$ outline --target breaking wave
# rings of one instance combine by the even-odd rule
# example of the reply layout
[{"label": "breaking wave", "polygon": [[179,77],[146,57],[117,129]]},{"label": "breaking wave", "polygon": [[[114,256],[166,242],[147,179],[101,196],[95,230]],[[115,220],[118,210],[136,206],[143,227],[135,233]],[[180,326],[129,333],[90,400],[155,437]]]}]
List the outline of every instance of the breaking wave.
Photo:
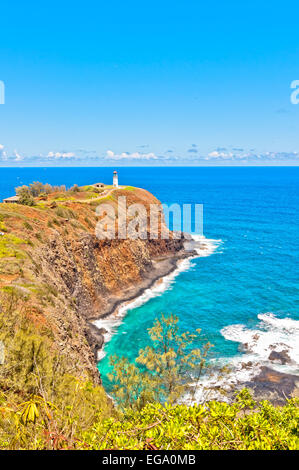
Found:
[{"label": "breaking wave", "polygon": [[257,329],[250,329],[242,325],[233,325],[223,328],[221,332],[225,339],[240,343],[246,352],[261,361],[266,363],[270,361],[273,367],[277,365],[285,365],[287,371],[298,372],[299,360],[299,322],[290,318],[278,318],[272,313],[258,314],[260,322]]},{"label": "breaking wave", "polygon": [[[213,372],[201,379],[200,384],[194,384],[194,389],[192,395],[185,396],[185,401],[190,402],[194,401],[199,403],[212,399],[221,399],[228,402],[230,398],[226,394],[233,391],[237,388],[241,388],[244,383],[249,382],[260,373],[262,367],[267,366],[280,372],[290,373],[294,375],[299,375],[299,322],[290,318],[278,318],[272,313],[264,313],[258,315],[259,323],[255,329],[251,329],[242,324],[236,324],[225,327],[220,332],[226,340],[233,341],[240,344],[243,354],[227,359],[217,360],[212,368]],[[224,365],[227,369],[223,370]]]}]

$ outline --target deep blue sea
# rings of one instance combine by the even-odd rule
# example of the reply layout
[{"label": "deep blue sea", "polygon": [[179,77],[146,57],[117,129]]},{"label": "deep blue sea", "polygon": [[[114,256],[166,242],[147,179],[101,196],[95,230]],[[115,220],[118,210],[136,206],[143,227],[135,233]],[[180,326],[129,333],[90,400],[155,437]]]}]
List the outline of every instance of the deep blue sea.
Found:
[{"label": "deep blue sea", "polygon": [[[166,280],[162,289],[148,293],[139,306],[130,309],[112,329],[110,340],[105,346],[105,356],[99,364],[105,386],[110,389],[107,377],[109,356],[115,353],[126,356],[133,361],[139,350],[148,343],[147,330],[161,313],[173,313],[179,316],[182,330],[201,328],[203,336],[213,344],[213,357],[221,362],[227,361],[242,375],[241,363],[250,360],[253,364],[252,368],[267,363],[271,350],[287,351],[291,361],[287,366],[273,365],[279,369],[287,368],[298,374],[299,320],[298,268],[299,248],[299,167],[283,167],[153,168],[118,168],[120,184],[143,187],[151,192],[163,203],[199,203],[204,205],[204,235],[209,241],[212,254],[192,259],[175,278]],[[111,184],[113,168],[1,168],[0,197],[12,195],[15,186],[28,183],[36,180],[70,186],[75,183],[81,185],[101,181]]]}]

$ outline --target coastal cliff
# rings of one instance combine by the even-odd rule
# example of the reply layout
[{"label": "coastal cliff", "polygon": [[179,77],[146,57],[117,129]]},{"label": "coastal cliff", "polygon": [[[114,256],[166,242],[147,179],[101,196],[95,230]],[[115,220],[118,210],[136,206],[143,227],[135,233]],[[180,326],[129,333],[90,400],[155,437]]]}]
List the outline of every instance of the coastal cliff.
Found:
[{"label": "coastal cliff", "polygon": [[[167,229],[162,216],[157,239],[100,239],[95,235],[99,217],[96,207],[107,201],[117,210],[117,223],[122,215],[117,204],[118,196],[126,196],[129,204],[140,203],[148,209],[151,204],[161,204],[149,192],[135,188],[104,188],[102,192],[96,192],[93,188],[84,187],[66,191],[52,191],[48,194],[24,199],[27,204],[3,203],[0,207],[0,449],[41,449],[152,450],[153,438],[155,449],[231,449],[297,448],[295,421],[298,414],[298,400],[293,400],[283,407],[283,396],[295,396],[296,378],[264,368],[254,384],[248,384],[257,396],[268,398],[279,406],[275,408],[267,402],[257,405],[245,389],[235,398],[236,385],[231,391],[233,405],[215,401],[201,405],[166,405],[150,401],[140,410],[136,399],[126,411],[115,405],[104,389],[96,366],[98,349],[103,345],[103,333],[92,324],[93,320],[102,318],[116,311],[118,305],[131,299],[175,268],[182,258],[197,254],[191,250],[193,243],[184,243],[184,238],[175,239],[170,232],[168,240],[159,236]],[[136,386],[136,375],[127,383],[126,371],[121,369],[126,391]],[[269,436],[269,424],[265,416],[269,417],[274,434]],[[194,413],[199,416],[202,422],[194,421]],[[277,395],[278,382],[284,385]],[[223,436],[223,421],[228,434]],[[191,245],[190,252],[184,249]],[[288,359],[284,354],[280,360]]]},{"label": "coastal cliff", "polygon": [[[129,239],[99,240],[94,233],[99,218],[95,210],[98,205],[109,202],[118,212],[117,201],[119,196],[125,196],[128,204],[142,204],[148,212],[151,204],[161,204],[154,196],[145,190],[131,187],[115,189],[107,187],[102,193],[96,192],[90,187],[85,187],[75,191],[59,192],[36,198],[33,206],[18,204],[0,204],[1,255],[0,260],[0,288],[3,293],[13,292],[22,298],[26,308],[35,309],[34,323],[46,323],[51,331],[52,345],[67,361],[73,374],[77,376],[87,374],[96,383],[100,381],[96,363],[97,352],[103,345],[103,335],[91,322],[108,315],[115,310],[120,303],[137,296],[139,292],[153,284],[156,280],[172,271],[176,266],[178,260],[191,254],[185,252],[183,238],[175,239],[170,235],[169,239]],[[166,228],[162,217],[159,228],[159,236]]]}]

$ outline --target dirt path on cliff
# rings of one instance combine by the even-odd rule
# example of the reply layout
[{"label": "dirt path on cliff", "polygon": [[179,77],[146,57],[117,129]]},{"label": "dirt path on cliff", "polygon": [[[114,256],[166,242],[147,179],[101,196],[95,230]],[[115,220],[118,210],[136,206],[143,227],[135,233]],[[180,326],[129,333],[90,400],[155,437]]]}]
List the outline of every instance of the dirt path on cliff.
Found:
[{"label": "dirt path on cliff", "polygon": [[103,190],[105,191],[98,197],[90,199],[86,199],[76,200],[76,202],[84,203],[88,203],[92,201],[92,202],[95,201],[100,200],[109,196],[113,192],[118,189],[123,189],[120,187],[116,188],[111,188],[107,190]]},{"label": "dirt path on cliff", "polygon": [[120,186],[117,188],[110,188],[106,190],[97,197],[93,198],[79,199],[71,199],[63,201],[55,201],[55,199],[42,202],[46,205],[49,206],[55,202],[71,203],[88,203],[103,199],[109,196],[115,191],[119,189],[123,189],[124,188]]}]

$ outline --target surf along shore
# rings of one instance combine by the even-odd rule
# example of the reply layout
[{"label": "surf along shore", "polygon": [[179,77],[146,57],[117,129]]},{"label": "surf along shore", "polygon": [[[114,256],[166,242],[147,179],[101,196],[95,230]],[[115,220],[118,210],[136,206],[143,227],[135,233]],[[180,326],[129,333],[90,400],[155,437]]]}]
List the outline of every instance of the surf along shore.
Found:
[{"label": "surf along shore", "polygon": [[[271,367],[269,363],[260,363],[249,360],[244,353],[243,359],[237,358],[231,363],[231,369],[225,377],[219,370],[219,363],[211,368],[211,375],[204,377],[202,384],[196,384],[198,390],[192,394],[192,400],[198,403],[213,399],[221,400],[232,403],[236,391],[246,387],[250,389],[256,400],[268,400],[277,405],[282,405],[288,398],[299,397],[299,377],[291,372],[283,372]],[[155,261],[152,269],[142,283],[129,290],[127,294],[117,300],[111,310],[102,317],[93,321],[93,325],[100,336],[102,345],[98,352],[98,359],[99,363],[105,356],[105,346],[117,331],[117,327],[121,324],[127,311],[138,307],[167,290],[181,272],[189,269],[192,259],[213,254],[217,248],[221,244],[221,240],[210,240],[200,236],[192,238],[186,234],[185,249],[173,256],[165,257]],[[273,365],[283,363],[284,356],[277,353],[274,358]],[[185,402],[191,403],[187,396]]]},{"label": "surf along shore", "polygon": [[100,360],[105,356],[104,349],[105,344],[109,341],[128,310],[136,307],[146,302],[151,298],[156,296],[158,292],[164,291],[172,280],[182,271],[188,269],[191,259],[198,256],[197,250],[187,250],[183,249],[173,255],[166,255],[152,261],[152,268],[145,273],[143,279],[136,285],[130,286],[118,296],[110,297],[106,312],[102,313],[100,318],[96,317],[91,319],[91,327],[94,333],[98,338],[98,360]]}]

